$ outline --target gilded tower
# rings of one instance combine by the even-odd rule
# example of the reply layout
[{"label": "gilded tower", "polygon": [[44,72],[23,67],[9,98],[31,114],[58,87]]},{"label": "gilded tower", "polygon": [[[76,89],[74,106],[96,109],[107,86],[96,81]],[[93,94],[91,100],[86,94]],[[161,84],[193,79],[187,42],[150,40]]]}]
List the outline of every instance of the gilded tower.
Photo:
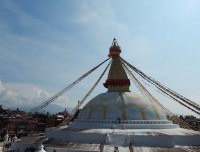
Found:
[{"label": "gilded tower", "polygon": [[114,38],[113,42],[109,50],[109,54],[108,56],[112,58],[112,63],[109,72],[108,77],[105,83],[104,84],[105,87],[108,88],[108,92],[129,92],[130,80],[128,78],[126,73],[120,60],[120,57],[121,49],[117,42],[115,38]]}]

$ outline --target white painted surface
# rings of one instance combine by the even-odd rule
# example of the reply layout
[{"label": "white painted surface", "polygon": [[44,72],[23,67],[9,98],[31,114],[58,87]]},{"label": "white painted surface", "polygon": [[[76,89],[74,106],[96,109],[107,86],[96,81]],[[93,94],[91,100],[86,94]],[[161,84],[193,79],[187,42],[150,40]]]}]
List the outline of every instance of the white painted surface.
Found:
[{"label": "white painted surface", "polygon": [[101,119],[124,120],[167,120],[166,116],[160,109],[157,105],[131,92],[107,92],[98,95],[86,104],[79,114],[78,119],[97,119],[97,120]]},{"label": "white painted surface", "polygon": [[[110,145],[115,146],[115,142],[117,146],[128,146],[128,142],[125,141],[131,141],[137,146],[149,146],[154,147],[158,146],[165,147],[174,147],[175,145],[192,146],[200,146],[200,136],[200,132],[179,128],[173,129],[91,129],[75,130],[68,128],[64,128],[66,129],[56,130],[55,131],[51,130],[50,131],[46,130],[46,136],[49,138],[54,138],[72,142],[77,143],[89,143],[100,144],[102,140],[107,141],[106,144]],[[116,142],[116,139],[120,140],[118,141],[120,142]]]},{"label": "white painted surface", "polygon": [[38,150],[35,152],[46,152],[44,149],[44,147],[41,142],[41,145],[38,146]]}]

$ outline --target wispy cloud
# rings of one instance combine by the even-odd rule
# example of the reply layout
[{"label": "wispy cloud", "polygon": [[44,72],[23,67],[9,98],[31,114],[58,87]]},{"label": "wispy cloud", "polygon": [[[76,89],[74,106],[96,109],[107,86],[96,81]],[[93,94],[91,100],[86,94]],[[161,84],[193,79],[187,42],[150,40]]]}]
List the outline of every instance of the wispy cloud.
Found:
[{"label": "wispy cloud", "polygon": [[119,21],[116,15],[116,13],[113,7],[113,3],[111,1],[107,1],[103,0],[105,1],[98,1],[100,2],[94,1],[83,1],[78,5],[79,9],[74,15],[74,22],[84,29],[89,36],[93,35],[94,39],[95,37],[99,39],[108,39],[111,41],[114,36],[119,36],[119,35],[124,33],[125,35],[128,31],[128,26],[123,22]]},{"label": "wispy cloud", "polygon": [[[93,43],[89,45],[94,45],[98,48],[103,48],[106,52],[111,44],[112,40],[114,37],[118,39],[119,44],[122,48],[122,56],[126,57],[129,59],[133,59],[133,58],[142,60],[140,63],[143,64],[143,61],[150,57],[152,52],[154,51],[153,45],[150,39],[145,35],[138,35],[137,33],[133,33],[135,26],[133,21],[135,16],[133,13],[133,17],[128,21],[123,20],[124,15],[119,14],[119,13],[115,6],[120,4],[115,4],[111,1],[99,1],[101,2],[93,1],[82,1],[78,6],[79,9],[74,13],[74,20],[73,22],[82,27],[82,31],[89,39],[93,37]],[[104,42],[103,45],[107,46],[107,48],[102,46],[102,42]],[[105,52],[98,52],[104,54]],[[145,29],[144,25],[140,25],[144,27]],[[98,39],[97,43],[96,39]],[[98,40],[102,39],[101,41]]]},{"label": "wispy cloud", "polygon": [[[0,103],[9,108],[17,108],[17,107],[21,108],[28,107],[32,108],[35,107],[49,98],[54,94],[52,93],[51,93],[37,86],[31,84],[15,83],[2,83],[2,81],[0,81]],[[67,97],[61,97],[56,101],[51,104],[57,105],[61,107],[66,108],[66,105],[69,105],[69,101]]]},{"label": "wispy cloud", "polygon": [[[67,69],[70,69],[70,65],[76,55],[76,54],[71,53],[75,50],[81,50],[75,41],[70,37],[68,33],[65,34],[48,22],[48,20],[44,20],[27,12],[17,3],[9,1],[4,1],[2,7],[9,13],[4,17],[2,12],[0,15],[0,20],[2,24],[0,26],[1,35],[0,36],[0,54],[1,52],[0,61],[0,71],[2,79],[6,81],[23,82],[29,82],[38,84],[43,86],[46,80],[49,82],[56,82],[58,84],[66,83],[65,79],[70,77],[68,76]],[[13,20],[9,20],[6,18],[14,18]],[[44,80],[44,74],[46,78]]]}]

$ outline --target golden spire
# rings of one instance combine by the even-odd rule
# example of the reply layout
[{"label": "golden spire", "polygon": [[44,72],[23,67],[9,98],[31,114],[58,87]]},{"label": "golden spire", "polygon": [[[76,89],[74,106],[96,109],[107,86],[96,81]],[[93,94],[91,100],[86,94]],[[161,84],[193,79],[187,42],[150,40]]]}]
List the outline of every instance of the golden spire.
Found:
[{"label": "golden spire", "polygon": [[117,42],[117,41],[114,37],[113,42],[109,50],[110,50],[110,52],[108,56],[112,58],[112,63],[109,71],[108,78],[104,84],[105,87],[109,89],[107,90],[110,92],[128,92],[129,90],[130,82],[120,60],[120,57],[121,49]]}]

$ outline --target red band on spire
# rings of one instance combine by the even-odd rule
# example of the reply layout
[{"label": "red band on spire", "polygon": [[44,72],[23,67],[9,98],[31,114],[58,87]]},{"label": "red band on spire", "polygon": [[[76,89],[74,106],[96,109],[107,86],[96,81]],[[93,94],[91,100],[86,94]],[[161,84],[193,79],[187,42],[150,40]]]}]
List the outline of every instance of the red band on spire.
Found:
[{"label": "red band on spire", "polygon": [[130,80],[129,79],[127,80],[106,80],[106,83],[104,83],[104,87],[108,88],[108,85],[129,85],[130,87]]}]

